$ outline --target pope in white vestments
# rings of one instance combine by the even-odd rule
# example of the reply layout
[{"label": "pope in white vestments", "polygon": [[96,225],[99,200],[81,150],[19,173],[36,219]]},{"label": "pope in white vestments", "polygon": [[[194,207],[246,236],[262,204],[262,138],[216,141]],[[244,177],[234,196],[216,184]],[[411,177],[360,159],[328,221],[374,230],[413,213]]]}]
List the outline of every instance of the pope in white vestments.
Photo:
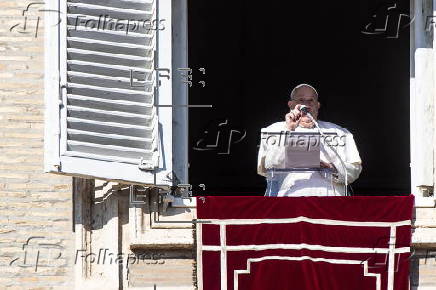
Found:
[{"label": "pope in white vestments", "polygon": [[[291,110],[285,117],[285,121],[274,123],[263,130],[268,132],[294,133],[304,132],[317,134],[321,130],[324,135],[335,136],[333,140],[325,138],[320,138],[320,171],[291,171],[279,173],[272,173],[274,169],[285,168],[286,158],[290,158],[285,153],[284,146],[278,146],[269,142],[265,139],[261,140],[258,156],[257,169],[258,174],[267,177],[267,186],[266,195],[271,196],[338,196],[345,195],[345,180],[349,185],[358,178],[362,169],[362,163],[352,134],[346,129],[332,123],[317,120],[320,105],[317,90],[308,84],[301,84],[293,89],[288,104]],[[308,107],[310,114],[318,125],[319,129],[315,126],[314,120],[299,110],[302,105]]]}]

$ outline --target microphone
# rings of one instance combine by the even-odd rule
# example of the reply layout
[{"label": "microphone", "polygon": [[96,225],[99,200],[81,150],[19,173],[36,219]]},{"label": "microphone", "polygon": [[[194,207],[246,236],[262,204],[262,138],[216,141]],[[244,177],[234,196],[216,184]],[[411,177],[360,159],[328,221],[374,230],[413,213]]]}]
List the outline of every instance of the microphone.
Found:
[{"label": "microphone", "polygon": [[306,114],[310,114],[310,108],[308,106],[304,105],[302,105],[299,109],[302,113]]},{"label": "microphone", "polygon": [[309,107],[305,105],[301,105],[299,109],[299,111],[303,113],[305,115],[309,117],[315,125],[317,127],[318,127],[318,123],[317,122],[311,114],[310,111],[310,107]]}]

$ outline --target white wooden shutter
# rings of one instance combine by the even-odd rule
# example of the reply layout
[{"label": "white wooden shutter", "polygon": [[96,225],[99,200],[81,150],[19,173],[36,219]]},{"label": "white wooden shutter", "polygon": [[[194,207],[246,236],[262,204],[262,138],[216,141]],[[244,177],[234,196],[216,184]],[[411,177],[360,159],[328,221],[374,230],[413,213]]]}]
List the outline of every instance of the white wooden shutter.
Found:
[{"label": "white wooden shutter", "polygon": [[[59,173],[142,184],[172,185],[173,175],[173,135],[172,128],[173,116],[171,107],[160,107],[155,105],[169,105],[173,104],[172,91],[172,28],[171,0],[59,0],[51,0],[45,9],[59,9],[59,15],[51,13],[46,14],[46,80],[45,100],[46,106],[45,171]],[[47,24],[55,23],[56,17],[60,17],[60,24],[54,27]],[[129,31],[126,31],[127,20],[129,20]]]}]

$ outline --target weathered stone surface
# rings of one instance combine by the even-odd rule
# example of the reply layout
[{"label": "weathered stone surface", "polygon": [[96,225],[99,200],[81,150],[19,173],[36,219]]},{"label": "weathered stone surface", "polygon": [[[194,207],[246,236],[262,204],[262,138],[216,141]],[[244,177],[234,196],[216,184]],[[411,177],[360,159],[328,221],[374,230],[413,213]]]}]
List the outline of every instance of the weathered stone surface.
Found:
[{"label": "weathered stone surface", "polygon": [[[8,29],[13,25],[23,22],[22,10],[30,3],[16,0],[3,0],[0,4],[0,19],[2,23],[0,33],[0,182],[0,289],[72,289],[73,270],[71,257],[73,253],[71,178],[43,173],[43,110],[44,96],[43,69],[44,51],[42,30],[37,39]],[[28,256],[24,262],[24,253]],[[39,259],[35,259],[39,251]]]}]

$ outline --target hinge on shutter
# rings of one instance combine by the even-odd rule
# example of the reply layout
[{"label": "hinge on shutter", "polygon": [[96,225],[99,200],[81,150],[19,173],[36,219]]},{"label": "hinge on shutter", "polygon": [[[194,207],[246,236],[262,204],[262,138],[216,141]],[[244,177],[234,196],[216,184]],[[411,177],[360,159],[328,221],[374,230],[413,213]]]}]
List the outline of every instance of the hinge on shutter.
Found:
[{"label": "hinge on shutter", "polygon": [[57,160],[58,164],[55,164],[53,165],[57,170],[59,173],[61,170],[61,164],[60,160]]},{"label": "hinge on shutter", "polygon": [[142,156],[139,162],[138,167],[138,168],[142,170],[153,170],[155,169],[155,165],[149,162],[144,161],[143,157]]},{"label": "hinge on shutter", "polygon": [[[64,100],[66,100],[66,92],[67,86],[64,82],[63,84],[60,80],[60,85],[59,90],[60,88],[60,93],[58,101],[59,110],[64,108]],[[53,162],[53,167],[59,172],[61,171],[62,165],[60,160],[59,151],[58,154],[54,161]],[[61,132],[60,127],[60,123],[59,126],[56,131],[56,134],[59,142],[60,139]]]},{"label": "hinge on shutter", "polygon": [[64,107],[64,101],[66,98],[66,93],[67,85],[62,83],[60,85],[60,97],[58,101],[59,103],[59,107],[62,108]]}]

